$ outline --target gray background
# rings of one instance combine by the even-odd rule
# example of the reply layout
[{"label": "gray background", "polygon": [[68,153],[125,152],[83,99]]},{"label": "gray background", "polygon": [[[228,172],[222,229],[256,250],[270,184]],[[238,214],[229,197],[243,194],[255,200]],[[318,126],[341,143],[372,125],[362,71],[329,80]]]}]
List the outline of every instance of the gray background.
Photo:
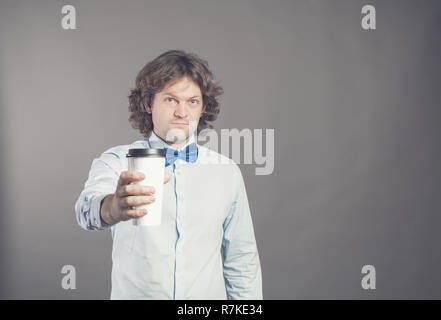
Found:
[{"label": "gray background", "polygon": [[[189,1],[13,1],[0,2],[0,44],[1,242],[0,297],[6,299],[107,299],[110,293],[111,233],[80,230],[75,219],[74,204],[84,185],[92,160],[109,147],[133,142],[142,136],[128,125],[127,95],[137,73],[144,64],[167,49],[182,49],[194,52],[206,59],[225,90],[216,128],[275,128],[275,172],[269,176],[255,176],[255,165],[242,165],[262,264],[264,299],[332,299],[441,298],[440,165],[440,137],[441,5],[440,1],[280,1]],[[361,30],[361,6],[374,3],[377,10],[377,31]],[[361,288],[361,267],[367,264],[375,265],[377,273],[377,290],[366,291]],[[60,26],[63,4],[73,4],[77,11],[77,30],[63,30]],[[77,290],[61,289],[61,267],[67,264],[75,265],[77,273]]]}]

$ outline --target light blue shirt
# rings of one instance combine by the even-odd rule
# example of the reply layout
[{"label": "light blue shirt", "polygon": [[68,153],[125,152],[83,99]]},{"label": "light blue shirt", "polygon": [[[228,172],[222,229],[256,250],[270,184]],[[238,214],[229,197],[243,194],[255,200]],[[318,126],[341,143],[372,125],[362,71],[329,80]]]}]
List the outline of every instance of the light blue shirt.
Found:
[{"label": "light blue shirt", "polygon": [[[127,153],[129,148],[158,148],[171,147],[152,132],[150,138],[137,141],[129,145],[122,145],[111,148],[102,153],[100,157],[93,160],[87,181],[75,205],[76,218],[80,226],[87,230],[102,230],[110,228],[113,240],[112,259],[112,280],[111,299],[220,299],[262,299],[262,276],[259,256],[256,244],[252,220],[244,182],[240,169],[234,161],[216,152],[198,144],[199,152],[197,162],[191,163],[178,159],[164,170],[170,175],[170,181],[164,185],[163,196],[162,221],[160,226],[134,226],[131,220],[120,222],[110,227],[104,223],[100,217],[101,202],[105,196],[115,192],[120,174],[128,169]],[[193,135],[186,145],[196,141]]]}]

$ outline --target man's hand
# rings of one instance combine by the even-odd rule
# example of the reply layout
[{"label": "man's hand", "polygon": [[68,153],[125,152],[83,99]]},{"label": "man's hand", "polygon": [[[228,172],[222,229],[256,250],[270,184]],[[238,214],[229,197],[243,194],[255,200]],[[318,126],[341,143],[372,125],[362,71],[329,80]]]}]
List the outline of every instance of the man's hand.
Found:
[{"label": "man's hand", "polygon": [[[115,193],[107,196],[103,200],[100,213],[103,221],[108,224],[111,225],[134,218],[142,217],[148,213],[146,209],[135,209],[134,207],[151,203],[155,201],[154,195],[155,191],[152,186],[143,186],[132,183],[146,179],[145,178],[144,174],[138,171],[132,170],[130,171],[124,171],[121,173]],[[170,177],[167,173],[164,179],[164,184],[169,182]]]}]

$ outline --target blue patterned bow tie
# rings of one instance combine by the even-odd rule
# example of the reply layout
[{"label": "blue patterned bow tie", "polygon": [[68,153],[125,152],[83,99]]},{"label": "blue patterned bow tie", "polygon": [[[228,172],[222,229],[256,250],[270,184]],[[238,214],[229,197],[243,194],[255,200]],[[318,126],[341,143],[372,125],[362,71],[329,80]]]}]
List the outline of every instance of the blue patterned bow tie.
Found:
[{"label": "blue patterned bow tie", "polygon": [[194,162],[197,160],[198,154],[198,148],[196,143],[190,143],[185,149],[181,151],[170,148],[165,147],[164,149],[166,154],[166,160],[165,164],[166,168],[169,165],[173,164],[178,158],[184,160],[188,162]]}]

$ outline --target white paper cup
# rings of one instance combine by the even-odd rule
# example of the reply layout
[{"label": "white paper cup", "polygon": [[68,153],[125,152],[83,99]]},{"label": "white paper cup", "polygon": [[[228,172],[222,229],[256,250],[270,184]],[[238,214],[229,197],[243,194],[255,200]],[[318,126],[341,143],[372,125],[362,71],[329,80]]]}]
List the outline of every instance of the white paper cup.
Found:
[{"label": "white paper cup", "polygon": [[147,209],[147,215],[137,218],[132,219],[134,226],[157,226],[161,224],[163,191],[165,168],[165,151],[162,149],[149,149],[130,149],[126,156],[128,160],[128,170],[135,170],[141,172],[145,175],[145,180],[134,182],[136,184],[146,186],[153,186],[155,190],[154,196],[155,200],[153,203],[137,206],[136,209]]}]

